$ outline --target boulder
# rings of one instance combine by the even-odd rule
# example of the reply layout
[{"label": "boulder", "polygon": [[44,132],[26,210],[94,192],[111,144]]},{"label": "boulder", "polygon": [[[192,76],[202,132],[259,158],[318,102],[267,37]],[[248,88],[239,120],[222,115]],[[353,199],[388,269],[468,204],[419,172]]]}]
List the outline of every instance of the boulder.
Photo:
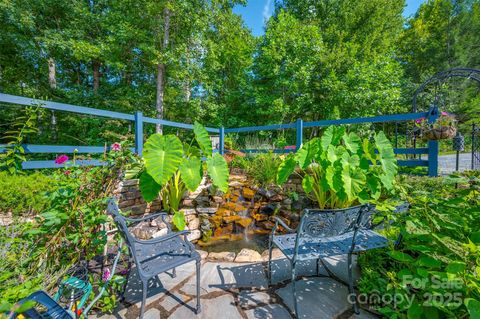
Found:
[{"label": "boulder", "polygon": [[243,248],[238,254],[235,259],[235,262],[259,262],[263,260],[261,256],[257,251],[249,249]]},{"label": "boulder", "polygon": [[233,262],[235,259],[235,253],[233,252],[210,252],[208,256],[208,260],[212,261],[229,262]]},{"label": "boulder", "polygon": [[[286,258],[284,254],[282,253],[280,249],[276,248],[273,248],[272,251],[272,260],[274,260]],[[261,254],[263,261],[268,261],[269,259],[269,252],[270,251],[266,250]]]}]

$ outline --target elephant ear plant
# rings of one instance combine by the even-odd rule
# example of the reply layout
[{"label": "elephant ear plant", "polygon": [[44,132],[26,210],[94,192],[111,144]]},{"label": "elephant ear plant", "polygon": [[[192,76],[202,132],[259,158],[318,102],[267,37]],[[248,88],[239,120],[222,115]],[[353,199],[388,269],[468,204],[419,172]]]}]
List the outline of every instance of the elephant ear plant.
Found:
[{"label": "elephant ear plant", "polygon": [[327,128],[321,138],[314,138],[306,143],[294,154],[289,154],[279,167],[277,174],[277,183],[284,184],[292,173],[296,173],[302,176],[302,185],[307,195],[317,202],[320,209],[333,209],[350,207],[357,204],[363,204],[373,200],[377,200],[386,193],[392,192],[397,171],[397,165],[393,147],[383,132],[376,133],[372,139],[361,139],[355,132],[347,133],[344,127],[336,127],[332,126]]},{"label": "elephant ear plant", "polygon": [[[168,135],[154,134],[148,138],[144,146],[143,162],[144,166],[138,174],[142,197],[148,202],[155,200],[160,194],[164,208],[173,213],[173,223],[179,230],[183,230],[185,226],[185,219],[183,213],[179,211],[180,202],[186,191],[195,191],[199,186],[206,171],[211,179],[214,186],[225,193],[228,189],[228,167],[224,157],[217,153],[212,155],[212,145],[206,129],[200,124],[195,121],[194,128],[195,138],[188,144],[182,143],[176,135]],[[202,163],[202,155],[205,159],[206,165]]]}]

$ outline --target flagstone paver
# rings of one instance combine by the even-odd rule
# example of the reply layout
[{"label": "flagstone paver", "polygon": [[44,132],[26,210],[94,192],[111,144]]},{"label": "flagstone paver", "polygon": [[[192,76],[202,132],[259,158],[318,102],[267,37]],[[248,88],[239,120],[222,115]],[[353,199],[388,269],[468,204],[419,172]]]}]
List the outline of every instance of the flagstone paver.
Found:
[{"label": "flagstone paver", "polygon": [[[287,259],[276,259],[272,265],[274,284],[269,288],[265,270],[267,265],[261,262],[253,263],[214,262],[203,261],[200,280],[202,312],[197,315],[193,311],[196,305],[196,280],[194,263],[184,265],[176,269],[176,277],[170,272],[162,274],[155,280],[151,280],[147,301],[145,319],[163,318],[176,319],[194,318],[201,319],[219,318],[224,319],[293,319],[293,306],[290,276],[290,265]],[[376,318],[365,311],[354,317],[347,299],[348,290],[345,285],[331,278],[325,277],[311,277],[317,274],[316,261],[310,261],[299,264],[299,276],[311,276],[309,277],[300,277],[297,282],[297,290],[301,318],[315,318],[328,319],[332,318],[371,319]],[[141,298],[141,285],[136,278],[135,271],[133,270],[127,289],[126,299],[129,303],[119,307],[114,314],[101,316],[100,319],[138,318]],[[346,279],[345,256],[338,256],[324,261],[329,269],[341,280]],[[327,275],[324,267],[319,264],[319,275]]]}]

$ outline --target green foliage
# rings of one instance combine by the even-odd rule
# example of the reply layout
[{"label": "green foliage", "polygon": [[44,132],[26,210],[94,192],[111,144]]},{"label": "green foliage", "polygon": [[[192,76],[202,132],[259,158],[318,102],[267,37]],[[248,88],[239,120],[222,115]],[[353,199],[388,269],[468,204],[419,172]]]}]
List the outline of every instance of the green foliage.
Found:
[{"label": "green foliage", "polygon": [[377,303],[373,305],[388,318],[477,318],[480,299],[480,280],[478,274],[480,267],[480,212],[478,208],[480,204],[480,181],[474,173],[440,178],[402,177],[399,185],[403,199],[411,204],[408,214],[395,217],[392,227],[386,234],[395,240],[399,232],[403,237],[400,250],[372,251],[361,256],[362,275],[359,285],[361,292],[373,295],[391,295],[403,297],[401,303]]},{"label": "green foliage", "polygon": [[[95,256],[102,255],[107,238],[106,231],[104,226],[108,219],[105,213],[106,201],[112,194],[127,164],[133,161],[133,157],[126,147],[122,147],[123,151],[112,151],[108,153],[105,160],[109,165],[98,167],[79,167],[71,166],[57,170],[54,175],[42,178],[55,185],[52,189],[45,193],[47,205],[31,221],[15,220],[12,226],[0,228],[0,239],[2,243],[0,250],[0,278],[2,282],[0,289],[0,304],[12,304],[36,290],[41,289],[50,290],[67,269],[82,259],[90,260]],[[40,173],[24,176],[26,182],[30,175],[41,180]],[[92,283],[96,288],[98,284],[97,279],[92,279]]]},{"label": "green foliage", "polygon": [[250,160],[246,170],[247,174],[254,180],[254,182],[263,187],[270,185],[275,183],[277,174],[278,168],[281,162],[280,157],[270,152],[267,153],[259,154],[255,156]]},{"label": "green foliage", "polygon": [[200,157],[200,149],[206,158],[206,170],[214,185],[224,192],[228,191],[228,166],[224,158],[218,153],[212,154],[212,148],[210,139],[206,130],[202,125],[196,122],[194,126],[195,141],[199,148],[192,145],[193,141],[189,144],[183,144],[177,136],[156,134],[149,137],[145,144],[144,153],[145,169],[141,173],[141,167],[137,167],[133,175],[140,174],[140,189],[143,197],[148,203],[157,198],[160,191],[164,207],[174,214],[173,222],[179,230],[183,230],[185,226],[184,216],[179,210],[181,199],[187,190],[194,191],[198,188],[205,172]]},{"label": "green foliage", "polygon": [[58,181],[55,176],[50,175],[46,175],[40,172],[33,172],[32,174],[16,175],[11,175],[7,172],[0,172],[0,211],[5,213],[7,212],[11,212],[15,215],[19,215],[35,213],[40,213],[50,205],[47,194],[58,188]]},{"label": "green foliage", "polygon": [[0,154],[0,171],[6,170],[11,174],[21,173],[22,163],[26,160],[25,151],[22,144],[23,144],[28,136],[38,132],[38,124],[37,122],[43,111],[39,106],[35,107],[25,107],[25,115],[21,116],[15,118],[14,122],[10,124],[10,130],[5,131],[2,140],[7,141],[6,152]]},{"label": "green foliage", "polygon": [[344,208],[360,203],[377,200],[383,195],[392,192],[397,169],[396,159],[391,145],[383,132],[379,132],[373,136],[374,143],[367,139],[361,140],[354,132],[346,133],[344,127],[331,126],[325,130],[321,138],[314,138],[303,145],[295,155],[291,154],[279,165],[277,176],[277,182],[281,184],[285,183],[289,176],[298,169],[298,173],[303,177],[302,184],[303,188],[318,204],[320,209],[329,208]]}]

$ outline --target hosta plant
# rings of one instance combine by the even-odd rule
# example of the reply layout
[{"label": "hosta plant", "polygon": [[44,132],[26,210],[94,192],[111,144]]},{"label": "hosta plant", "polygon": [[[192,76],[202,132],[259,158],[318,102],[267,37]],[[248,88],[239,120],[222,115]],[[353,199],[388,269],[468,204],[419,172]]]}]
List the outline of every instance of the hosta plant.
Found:
[{"label": "hosta plant", "polygon": [[318,208],[323,209],[343,208],[376,200],[385,194],[392,191],[397,171],[397,164],[392,145],[383,132],[376,133],[372,139],[362,139],[353,132],[347,133],[344,127],[331,126],[327,128],[321,138],[314,138],[303,145],[297,152],[286,157],[279,167],[277,174],[277,183],[284,184],[292,173],[301,174],[303,188],[310,197],[318,203]]},{"label": "hosta plant", "polygon": [[[224,192],[228,191],[228,167],[224,157],[217,153],[212,154],[212,145],[206,129],[200,124],[195,121],[194,128],[195,137],[189,144],[183,143],[176,135],[168,135],[154,134],[148,138],[144,146],[143,162],[144,166],[139,176],[141,194],[147,202],[151,202],[161,195],[163,207],[173,213],[173,222],[179,230],[183,230],[185,226],[185,221],[183,213],[179,211],[180,202],[186,191],[195,191],[200,184],[205,173],[207,173],[215,187]],[[206,166],[202,162],[202,155],[205,160]]]}]

